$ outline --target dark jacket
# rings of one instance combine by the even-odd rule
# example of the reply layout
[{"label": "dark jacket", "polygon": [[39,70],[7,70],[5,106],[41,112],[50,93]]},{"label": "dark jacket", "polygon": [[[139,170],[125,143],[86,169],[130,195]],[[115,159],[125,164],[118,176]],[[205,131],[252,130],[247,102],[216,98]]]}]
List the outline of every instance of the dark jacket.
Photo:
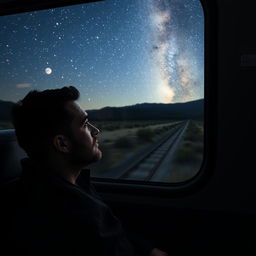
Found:
[{"label": "dark jacket", "polygon": [[77,185],[74,185],[48,171],[34,164],[28,159],[22,160],[23,174],[19,182],[18,192],[18,196],[16,204],[17,208],[12,215],[12,219],[11,224],[8,228],[8,233],[12,246],[10,250],[15,248],[20,252],[37,255],[76,255],[131,256],[136,255],[133,247],[128,240],[120,222],[113,214],[109,207],[99,198],[90,182],[90,175],[89,170],[83,170],[80,175],[77,181]]}]

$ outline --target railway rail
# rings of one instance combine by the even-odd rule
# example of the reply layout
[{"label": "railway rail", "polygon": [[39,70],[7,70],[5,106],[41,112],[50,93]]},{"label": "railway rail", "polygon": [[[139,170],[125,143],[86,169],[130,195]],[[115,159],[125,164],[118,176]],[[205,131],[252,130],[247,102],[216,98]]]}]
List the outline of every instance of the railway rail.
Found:
[{"label": "railway rail", "polygon": [[174,127],[171,130],[153,149],[146,153],[143,157],[138,160],[132,165],[127,168],[118,179],[131,179],[149,181],[156,172],[159,166],[170,150],[182,133],[187,125],[188,120],[178,124]]}]

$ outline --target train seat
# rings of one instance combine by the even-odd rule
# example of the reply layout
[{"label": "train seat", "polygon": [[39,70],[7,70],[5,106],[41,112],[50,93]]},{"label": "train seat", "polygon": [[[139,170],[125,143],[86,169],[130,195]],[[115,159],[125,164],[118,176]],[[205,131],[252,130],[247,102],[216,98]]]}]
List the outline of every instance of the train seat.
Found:
[{"label": "train seat", "polygon": [[23,149],[18,145],[17,139],[15,134],[15,130],[11,129],[12,130],[0,130],[0,185],[7,184],[17,179],[21,174],[22,170],[20,162],[21,159],[27,156],[27,155]]}]

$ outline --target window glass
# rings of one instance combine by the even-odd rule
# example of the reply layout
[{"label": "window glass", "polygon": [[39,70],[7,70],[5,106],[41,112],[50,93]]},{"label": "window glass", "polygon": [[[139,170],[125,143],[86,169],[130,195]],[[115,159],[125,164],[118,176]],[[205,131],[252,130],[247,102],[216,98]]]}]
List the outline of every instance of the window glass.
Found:
[{"label": "window glass", "polygon": [[0,17],[0,129],[11,129],[10,110],[13,103],[21,99],[31,90],[41,90],[73,85],[81,92],[79,103],[87,112],[92,123],[100,129],[99,141],[103,156],[100,162],[91,166],[93,177],[163,182],[182,182],[194,176],[199,170],[203,159],[204,107],[204,15],[200,0],[111,0],[4,16]]}]

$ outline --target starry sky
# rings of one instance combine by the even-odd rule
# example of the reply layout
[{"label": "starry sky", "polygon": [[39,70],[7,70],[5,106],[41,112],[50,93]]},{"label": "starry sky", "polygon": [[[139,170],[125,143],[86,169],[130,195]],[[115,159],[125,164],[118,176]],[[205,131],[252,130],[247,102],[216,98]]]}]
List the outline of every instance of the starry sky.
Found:
[{"label": "starry sky", "polygon": [[79,102],[84,109],[96,109],[108,106],[123,106],[146,102],[167,103],[184,102],[204,98],[204,13],[199,0],[109,0],[106,1],[24,13],[0,17],[0,99],[14,102],[21,99],[31,90],[41,90],[73,85],[80,91],[81,95]]}]

